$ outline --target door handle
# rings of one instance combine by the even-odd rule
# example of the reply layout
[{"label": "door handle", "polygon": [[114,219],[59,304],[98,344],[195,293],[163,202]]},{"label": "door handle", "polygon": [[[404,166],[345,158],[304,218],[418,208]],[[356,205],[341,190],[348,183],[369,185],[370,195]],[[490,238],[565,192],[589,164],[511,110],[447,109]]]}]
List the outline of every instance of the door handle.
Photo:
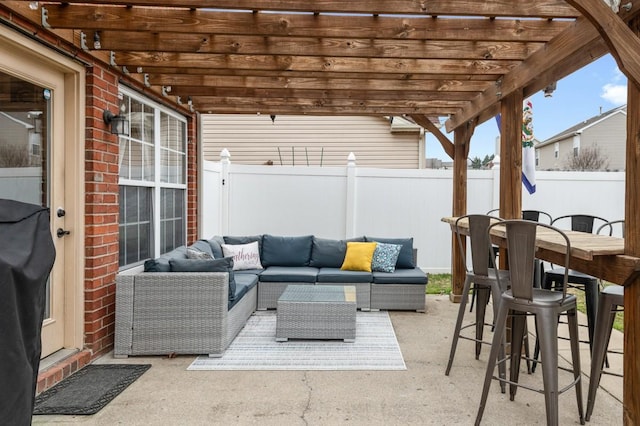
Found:
[{"label": "door handle", "polygon": [[65,235],[69,235],[71,231],[65,230],[62,228],[58,228],[56,232],[57,237],[60,238],[64,237]]}]

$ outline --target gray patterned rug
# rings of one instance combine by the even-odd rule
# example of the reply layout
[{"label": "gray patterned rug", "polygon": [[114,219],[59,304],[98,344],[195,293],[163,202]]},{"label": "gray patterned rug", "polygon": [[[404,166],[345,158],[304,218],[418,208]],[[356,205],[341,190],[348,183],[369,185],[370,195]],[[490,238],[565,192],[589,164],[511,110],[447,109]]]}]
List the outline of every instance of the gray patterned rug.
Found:
[{"label": "gray patterned rug", "polygon": [[198,357],[187,370],[406,370],[405,363],[387,312],[358,312],[356,319],[356,338],[354,343],[331,340],[291,340],[284,342],[275,342],[276,316],[275,312],[264,312],[260,311],[252,316],[221,358]]}]

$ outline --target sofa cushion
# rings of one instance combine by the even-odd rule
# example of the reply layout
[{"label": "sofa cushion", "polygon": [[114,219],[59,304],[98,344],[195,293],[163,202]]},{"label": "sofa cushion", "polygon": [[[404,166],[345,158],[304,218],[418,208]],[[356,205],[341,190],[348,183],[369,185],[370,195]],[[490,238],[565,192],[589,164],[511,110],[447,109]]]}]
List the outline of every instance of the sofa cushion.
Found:
[{"label": "sofa cushion", "polygon": [[229,300],[232,300],[236,292],[236,285],[233,267],[233,259],[229,257],[219,259],[173,259],[169,261],[171,269],[171,272],[228,272],[229,276],[229,290],[228,294]]},{"label": "sofa cushion", "polygon": [[403,245],[399,255],[398,259],[396,263],[396,268],[406,268],[411,269],[416,267],[413,256],[413,238],[387,238],[371,237],[365,236],[366,241],[373,241],[383,243],[394,244],[398,244]]},{"label": "sofa cushion", "polygon": [[262,282],[296,282],[315,283],[318,272],[318,268],[308,267],[293,267],[271,266],[263,271],[259,276],[259,280]]},{"label": "sofa cushion", "polygon": [[213,259],[213,255],[207,252],[199,250],[198,248],[192,247],[188,247],[187,250],[187,258],[190,259]]},{"label": "sofa cushion", "polygon": [[265,234],[262,240],[261,263],[265,268],[271,266],[309,266],[313,240],[313,235],[292,237],[284,236],[276,236]]},{"label": "sofa cushion", "polygon": [[317,277],[317,282],[334,283],[368,283],[372,281],[372,272],[342,270],[339,268],[330,268],[324,267],[319,270]]},{"label": "sofa cushion", "polygon": [[221,245],[225,243],[224,238],[221,236],[215,236],[208,240],[202,240],[205,241],[209,244],[214,258],[220,258],[224,257],[224,256]]},{"label": "sofa cushion", "polygon": [[[187,248],[192,248],[208,254],[211,255],[211,258],[216,258],[216,257],[210,245],[207,240],[206,240],[201,239],[196,241]],[[224,256],[219,256],[217,258],[221,258]]]},{"label": "sofa cushion", "polygon": [[344,260],[346,251],[346,241],[330,239],[318,238],[314,236],[312,243],[311,257],[309,266],[316,267],[340,268]]},{"label": "sofa cushion", "polygon": [[396,269],[394,273],[378,272],[373,272],[373,283],[378,284],[427,284],[428,280],[428,276],[418,267],[410,269]]},{"label": "sofa cushion", "polygon": [[377,243],[372,260],[372,266],[371,264],[372,271],[385,272],[394,272],[397,260],[402,247],[401,245],[397,244]]},{"label": "sofa cushion", "polygon": [[347,248],[344,261],[340,268],[343,270],[362,271],[371,272],[371,263],[375,249],[377,243],[371,242],[347,242]]},{"label": "sofa cushion", "polygon": [[186,246],[181,246],[173,250],[160,256],[159,258],[151,259],[146,260],[144,264],[144,272],[170,272],[171,268],[169,262],[170,259],[187,259],[187,250]]},{"label": "sofa cushion", "polygon": [[260,257],[258,241],[254,241],[246,244],[239,244],[235,245],[231,244],[222,244],[223,253],[225,257],[233,257],[234,263],[234,270],[251,269],[261,269],[263,268]]},{"label": "sofa cushion", "polygon": [[262,241],[263,235],[253,235],[251,236],[223,236],[224,244],[237,245],[247,244],[256,241],[258,242],[258,247],[261,254],[262,247]]},{"label": "sofa cushion", "polygon": [[234,271],[236,276],[241,275],[247,274],[252,275],[259,275],[265,270],[263,269],[247,269],[243,270],[236,270]]},{"label": "sofa cushion", "polygon": [[336,268],[340,268],[344,260],[346,252],[346,243],[351,241],[356,242],[364,242],[364,237],[356,237],[345,240],[341,240],[318,238],[314,236],[313,241],[310,261],[309,266],[321,268],[323,267]]},{"label": "sofa cushion", "polygon": [[229,299],[228,309],[230,310],[234,305],[238,303],[243,296],[252,288],[256,286],[258,282],[258,276],[251,274],[236,274],[236,288],[233,300]]}]

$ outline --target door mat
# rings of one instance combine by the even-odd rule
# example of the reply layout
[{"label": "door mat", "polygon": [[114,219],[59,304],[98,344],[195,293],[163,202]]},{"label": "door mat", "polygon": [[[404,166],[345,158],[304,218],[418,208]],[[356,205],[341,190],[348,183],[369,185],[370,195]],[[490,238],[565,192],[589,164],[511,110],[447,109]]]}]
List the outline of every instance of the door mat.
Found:
[{"label": "door mat", "polygon": [[250,317],[245,326],[220,358],[211,358],[207,356],[200,356],[189,366],[187,370],[406,370],[406,366],[390,319],[387,312],[358,312],[356,316],[356,342],[348,343],[337,340],[290,340],[286,342],[275,341],[276,323],[276,313],[272,311],[265,312],[259,311]]},{"label": "door mat", "polygon": [[88,415],[95,414],[152,366],[149,364],[90,364],[37,396],[35,402],[34,415]]}]

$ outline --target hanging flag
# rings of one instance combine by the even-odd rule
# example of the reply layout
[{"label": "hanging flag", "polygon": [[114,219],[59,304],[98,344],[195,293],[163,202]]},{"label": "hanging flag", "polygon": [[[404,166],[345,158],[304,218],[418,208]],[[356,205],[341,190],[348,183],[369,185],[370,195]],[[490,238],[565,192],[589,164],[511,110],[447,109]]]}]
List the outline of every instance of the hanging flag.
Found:
[{"label": "hanging flag", "polygon": [[[533,134],[532,117],[532,103],[528,100],[526,100],[523,105],[523,114],[522,135],[521,139],[523,152],[522,153],[522,183],[530,194],[532,194],[536,191],[535,170],[535,151],[533,142],[534,138]],[[499,114],[495,116],[497,125],[499,130],[501,129],[501,115]]]},{"label": "hanging flag", "polygon": [[523,107],[522,141],[522,183],[530,194],[534,194],[536,190],[535,169],[535,155],[532,119],[532,104],[530,100],[525,100]]}]

